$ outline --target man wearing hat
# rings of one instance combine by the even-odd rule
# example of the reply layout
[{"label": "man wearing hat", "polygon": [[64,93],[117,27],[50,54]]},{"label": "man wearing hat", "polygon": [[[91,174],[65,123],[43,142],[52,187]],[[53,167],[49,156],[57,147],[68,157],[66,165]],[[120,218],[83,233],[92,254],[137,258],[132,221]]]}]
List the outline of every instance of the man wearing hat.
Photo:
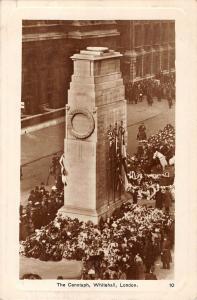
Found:
[{"label": "man wearing hat", "polygon": [[163,206],[163,195],[161,191],[161,190],[160,186],[156,192],[155,197],[156,202],[155,200],[155,208],[162,210]]},{"label": "man wearing hat", "polygon": [[137,140],[142,141],[143,140],[147,140],[146,129],[145,125],[143,124],[145,123],[141,123],[139,127],[138,128]]},{"label": "man wearing hat", "polygon": [[167,237],[168,236],[165,236],[162,244],[161,259],[161,260],[163,264],[163,269],[170,269],[170,263],[172,259],[171,257],[170,248],[170,242]]},{"label": "man wearing hat", "polygon": [[170,191],[169,187],[166,187],[166,190],[163,195],[164,206],[165,208],[165,212],[169,214],[172,201],[173,200],[172,195]]},{"label": "man wearing hat", "polygon": [[154,266],[152,266],[150,272],[151,273],[146,273],[145,278],[145,280],[157,280],[157,278],[155,274],[154,273]]}]

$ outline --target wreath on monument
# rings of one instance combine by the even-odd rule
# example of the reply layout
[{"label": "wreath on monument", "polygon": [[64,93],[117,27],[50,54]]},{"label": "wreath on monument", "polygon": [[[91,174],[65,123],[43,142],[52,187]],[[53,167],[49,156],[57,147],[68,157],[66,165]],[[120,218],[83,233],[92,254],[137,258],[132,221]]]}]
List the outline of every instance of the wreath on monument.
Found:
[{"label": "wreath on monument", "polygon": [[[79,108],[81,109],[74,109],[70,114],[70,119],[71,131],[72,135],[79,139],[84,139],[89,137],[93,132],[95,128],[95,123],[94,118],[92,114],[89,110],[84,108]],[[81,132],[75,129],[74,128],[73,123],[75,119],[76,119],[78,115],[84,115],[88,122],[88,127],[85,132]]]}]

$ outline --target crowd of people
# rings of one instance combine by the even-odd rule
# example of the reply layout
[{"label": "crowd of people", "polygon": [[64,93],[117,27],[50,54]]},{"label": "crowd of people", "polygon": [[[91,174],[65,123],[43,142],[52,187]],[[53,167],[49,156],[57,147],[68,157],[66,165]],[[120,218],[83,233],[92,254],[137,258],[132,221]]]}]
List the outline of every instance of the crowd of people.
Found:
[{"label": "crowd of people", "polygon": [[[134,203],[137,203],[139,199],[143,198],[148,200],[155,199],[155,207],[159,209],[163,209],[163,205],[168,213],[174,197],[174,166],[168,166],[165,173],[163,171],[159,159],[154,159],[154,154],[157,150],[165,157],[168,162],[175,156],[175,132],[174,128],[171,124],[167,124],[164,129],[144,140],[140,140],[137,152],[134,156],[128,156],[126,163],[126,172],[128,181],[128,185],[127,190],[132,194]],[[139,130],[145,131],[145,126],[141,123]],[[143,133],[142,136],[147,134]]]},{"label": "crowd of people", "polygon": [[142,102],[145,97],[147,100],[148,105],[152,105],[155,97],[159,102],[163,99],[167,99],[169,106],[169,108],[171,108],[173,104],[173,100],[175,100],[175,75],[172,73],[168,74],[164,74],[161,72],[154,78],[150,78],[134,82],[128,82],[125,87],[125,95],[128,102],[128,103],[135,104],[139,103],[137,102]]},{"label": "crowd of people", "polygon": [[[163,130],[159,130],[157,134],[152,135],[147,139],[140,139],[138,145],[137,151],[135,155],[132,156],[128,156],[128,164],[132,169],[132,166],[136,169],[146,173],[148,174],[152,173],[154,167],[154,171],[157,172],[159,171],[161,174],[161,166],[158,159],[154,159],[154,154],[156,151],[162,154],[166,159],[169,162],[171,158],[175,156],[175,131],[174,127],[170,124],[167,124]],[[143,126],[145,125],[140,125]]]},{"label": "crowd of people", "polygon": [[114,211],[113,215],[105,220],[101,219],[99,225],[95,225],[91,222],[80,222],[77,218],[73,219],[59,215],[47,225],[37,230],[30,236],[25,241],[21,242],[21,254],[30,257],[38,258],[45,261],[51,260],[58,261],[63,258],[67,259],[82,260],[83,264],[82,279],[145,279],[146,274],[152,274],[156,259],[161,255],[164,269],[170,268],[171,257],[170,250],[173,246],[174,242],[174,220],[166,213],[157,209],[137,205],[127,202]]},{"label": "crowd of people", "polygon": [[[27,236],[31,234],[37,229],[47,224],[55,218],[57,212],[64,202],[64,185],[62,181],[62,176],[60,168],[60,164],[59,161],[61,156],[55,153],[52,157],[49,167],[49,171],[48,176],[46,182],[46,186],[43,181],[39,186],[35,186],[35,188],[31,191],[29,196],[27,200],[27,205],[20,205],[20,237],[19,235],[20,240],[25,240]],[[49,182],[50,177],[53,177],[53,181],[54,185],[52,186],[51,190],[47,187]]]},{"label": "crowd of people", "polygon": [[43,182],[40,186],[37,186],[31,191],[29,196],[27,205],[25,206],[20,205],[20,240],[24,240],[30,235],[35,232],[36,229],[38,229],[47,224],[54,219],[59,208],[63,205],[64,201],[64,194],[62,185],[61,181],[57,181],[55,185],[51,189],[49,192]]},{"label": "crowd of people", "polygon": [[[112,215],[105,220],[101,217],[99,224],[95,225],[91,221],[85,222],[56,213],[63,204],[64,198],[63,190],[64,186],[59,178],[51,191],[47,191],[43,183],[31,191],[26,208],[22,207],[20,211],[21,232],[20,254],[46,261],[59,261],[63,259],[74,260],[79,260],[83,262],[82,279],[156,279],[154,268],[156,260],[161,259],[164,269],[169,269],[171,261],[171,250],[174,244],[174,217],[170,210],[171,202],[173,201],[174,179],[173,171],[169,169],[165,172],[160,168],[158,162],[154,162],[153,155],[156,150],[162,153],[169,160],[175,155],[175,131],[173,126],[169,124],[157,133],[147,138],[145,125],[141,123],[138,136],[139,146],[136,153],[132,156],[127,155],[124,161],[128,183],[127,190],[132,196],[130,201],[124,203],[114,211]],[[155,199],[155,207],[138,204],[140,197],[147,200]]]}]

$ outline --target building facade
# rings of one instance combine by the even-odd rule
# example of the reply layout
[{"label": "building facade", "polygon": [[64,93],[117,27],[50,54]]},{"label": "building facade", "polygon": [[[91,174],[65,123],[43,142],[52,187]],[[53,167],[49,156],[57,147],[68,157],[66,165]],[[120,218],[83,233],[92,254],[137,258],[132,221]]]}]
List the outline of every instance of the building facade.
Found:
[{"label": "building facade", "polygon": [[119,51],[124,54],[122,62],[122,69],[124,80],[125,82],[132,81],[132,82],[153,77],[161,71],[164,72],[175,72],[175,21],[138,21],[118,21],[118,29],[120,33],[120,47]]},{"label": "building facade", "polygon": [[59,108],[64,107],[67,102],[67,95],[73,71],[71,56],[88,46],[103,46],[118,51],[123,54],[121,61],[121,69],[123,76],[124,83],[137,81],[152,77],[161,71],[166,72],[170,72],[175,71],[175,22],[171,20],[153,21],[133,21],[127,20],[115,21],[55,21],[23,20],[22,39],[22,101],[25,106],[25,115],[33,115]]}]

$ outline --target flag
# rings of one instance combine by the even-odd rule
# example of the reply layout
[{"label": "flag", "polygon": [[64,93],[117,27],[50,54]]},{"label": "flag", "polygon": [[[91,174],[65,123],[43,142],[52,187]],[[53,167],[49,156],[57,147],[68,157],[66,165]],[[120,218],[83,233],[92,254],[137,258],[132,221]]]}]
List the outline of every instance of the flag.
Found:
[{"label": "flag", "polygon": [[122,149],[121,154],[123,159],[125,159],[127,156],[126,149],[126,145],[124,144],[122,144]]},{"label": "flag", "polygon": [[115,123],[115,128],[114,126],[113,132],[115,143],[115,155],[119,154],[118,153],[118,130],[117,123]]},{"label": "flag", "polygon": [[66,186],[68,182],[67,181],[68,172],[65,167],[65,157],[63,153],[59,161],[59,162],[61,166],[61,169],[62,181],[64,185],[65,186]]},{"label": "flag", "polygon": [[119,170],[118,169],[117,180],[116,185],[116,189],[117,191],[120,190],[123,184],[123,180]]},{"label": "flag", "polygon": [[110,147],[113,145],[114,141],[114,136],[113,132],[111,128],[111,126],[110,124],[110,129],[109,129],[107,134],[108,136]]},{"label": "flag", "polygon": [[[131,185],[128,180],[127,176],[125,176],[125,186],[124,184],[125,188],[125,192],[126,191],[130,188]],[[127,175],[127,174],[126,173],[126,175]]]}]

